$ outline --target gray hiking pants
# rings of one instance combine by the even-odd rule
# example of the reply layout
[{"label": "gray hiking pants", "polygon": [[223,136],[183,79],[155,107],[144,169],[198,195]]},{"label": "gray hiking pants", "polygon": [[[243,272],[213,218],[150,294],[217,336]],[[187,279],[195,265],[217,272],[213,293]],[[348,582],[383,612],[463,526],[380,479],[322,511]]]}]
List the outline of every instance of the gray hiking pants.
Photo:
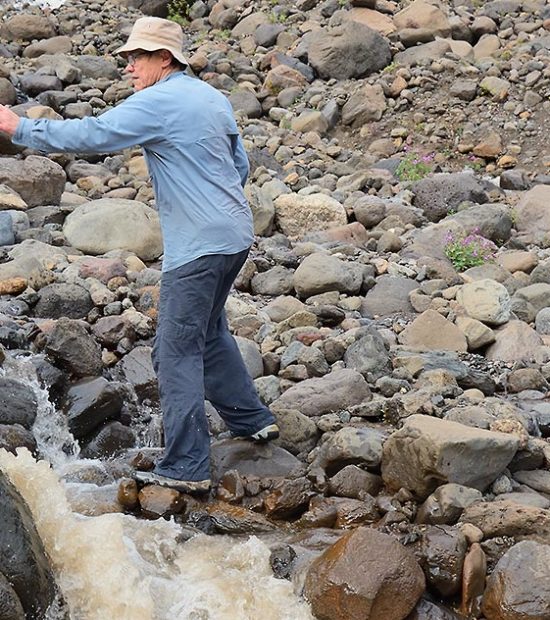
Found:
[{"label": "gray hiking pants", "polygon": [[246,250],[234,255],[207,255],[163,274],[161,284],[159,319],[153,350],[153,363],[158,380],[164,427],[165,451],[162,459],[155,467],[155,473],[182,480],[196,481],[210,478],[209,434],[204,404],[205,398],[211,402],[234,435],[242,436],[251,434],[276,421],[271,412],[260,401],[236,343],[228,330],[224,306],[231,287],[248,254]]}]

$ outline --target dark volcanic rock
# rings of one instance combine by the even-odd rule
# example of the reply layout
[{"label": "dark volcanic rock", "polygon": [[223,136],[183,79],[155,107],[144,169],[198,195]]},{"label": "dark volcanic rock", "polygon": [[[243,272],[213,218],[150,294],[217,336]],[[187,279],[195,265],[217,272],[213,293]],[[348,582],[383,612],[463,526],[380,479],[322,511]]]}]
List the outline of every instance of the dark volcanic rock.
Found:
[{"label": "dark volcanic rock", "polygon": [[44,618],[47,609],[54,599],[56,592],[55,581],[42,544],[28,507],[4,474],[0,472],[0,535],[0,572],[5,575],[15,591],[23,607],[27,618]]},{"label": "dark volcanic rock", "polygon": [[17,380],[5,377],[0,377],[0,424],[19,424],[28,430],[32,426],[37,414],[38,405],[36,397],[31,387]]}]

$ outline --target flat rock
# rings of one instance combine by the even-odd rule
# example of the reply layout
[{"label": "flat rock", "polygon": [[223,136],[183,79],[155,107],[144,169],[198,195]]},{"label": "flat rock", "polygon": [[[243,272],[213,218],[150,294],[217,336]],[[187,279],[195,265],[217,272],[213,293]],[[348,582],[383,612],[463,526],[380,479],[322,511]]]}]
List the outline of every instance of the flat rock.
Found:
[{"label": "flat rock", "polygon": [[382,476],[388,487],[397,490],[402,487],[410,490],[420,499],[424,499],[442,483],[452,482],[481,490],[486,489],[500,474],[510,462],[518,449],[519,439],[511,435],[467,427],[457,423],[421,415],[413,415],[406,419],[404,426],[388,438],[384,445],[382,464]]},{"label": "flat rock", "polygon": [[468,347],[466,338],[461,330],[453,323],[434,310],[426,310],[399,334],[398,340],[402,344],[422,350],[430,350],[467,351]]}]

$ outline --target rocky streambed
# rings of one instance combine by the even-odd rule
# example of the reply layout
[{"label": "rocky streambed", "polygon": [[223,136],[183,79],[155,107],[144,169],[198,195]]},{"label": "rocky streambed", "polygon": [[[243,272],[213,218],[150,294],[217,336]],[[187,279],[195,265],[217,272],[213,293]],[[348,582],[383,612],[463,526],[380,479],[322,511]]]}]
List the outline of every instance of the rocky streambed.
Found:
[{"label": "rocky streambed", "polygon": [[[14,618],[43,617],[48,606],[60,617],[195,618],[198,612],[212,618],[307,618],[306,598],[316,619],[414,620],[472,618],[517,620],[550,618],[550,404],[550,234],[548,168],[549,11],[544,2],[505,0],[493,2],[234,2],[194,2],[184,26],[192,72],[228,94],[240,123],[253,171],[247,188],[258,238],[226,307],[229,322],[261,397],[277,415],[282,437],[263,448],[230,438],[214,408],[209,407],[215,490],[202,501],[162,488],[137,489],[130,479],[133,468],[150,468],[160,448],[160,411],[150,354],[157,313],[162,245],[149,179],[139,150],[98,156],[56,154],[47,158],[0,139],[0,432],[3,507],[27,530],[14,534],[41,572],[39,599],[27,589],[36,575],[17,583],[15,564],[1,564],[0,603]],[[55,10],[1,5],[0,100],[28,117],[77,118],[100,113],[131,93],[112,54],[142,11],[166,16],[168,4],[108,1],[68,2]],[[95,590],[107,593],[102,602],[69,578],[80,568],[69,562],[71,541],[85,541],[80,557],[93,556],[96,526],[114,568]],[[98,561],[80,582],[91,585],[103,569]],[[118,571],[128,576],[126,592],[111,588]],[[263,578],[255,597],[247,589],[255,572]],[[220,592],[243,591],[242,606]],[[259,593],[278,592],[270,608]],[[200,587],[207,581],[221,586],[207,594]],[[205,560],[188,570],[203,549]],[[61,541],[70,548],[56,556]],[[0,537],[3,550],[14,542]]]}]

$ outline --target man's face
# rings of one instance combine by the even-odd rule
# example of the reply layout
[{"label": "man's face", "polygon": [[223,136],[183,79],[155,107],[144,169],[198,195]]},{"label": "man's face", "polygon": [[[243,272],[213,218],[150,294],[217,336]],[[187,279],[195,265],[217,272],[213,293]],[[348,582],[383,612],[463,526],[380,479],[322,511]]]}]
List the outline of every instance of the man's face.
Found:
[{"label": "man's face", "polygon": [[128,63],[124,71],[130,75],[134,89],[138,91],[142,90],[158,82],[164,75],[164,64],[161,52],[148,52],[141,50],[137,50],[129,54],[126,57]]}]

